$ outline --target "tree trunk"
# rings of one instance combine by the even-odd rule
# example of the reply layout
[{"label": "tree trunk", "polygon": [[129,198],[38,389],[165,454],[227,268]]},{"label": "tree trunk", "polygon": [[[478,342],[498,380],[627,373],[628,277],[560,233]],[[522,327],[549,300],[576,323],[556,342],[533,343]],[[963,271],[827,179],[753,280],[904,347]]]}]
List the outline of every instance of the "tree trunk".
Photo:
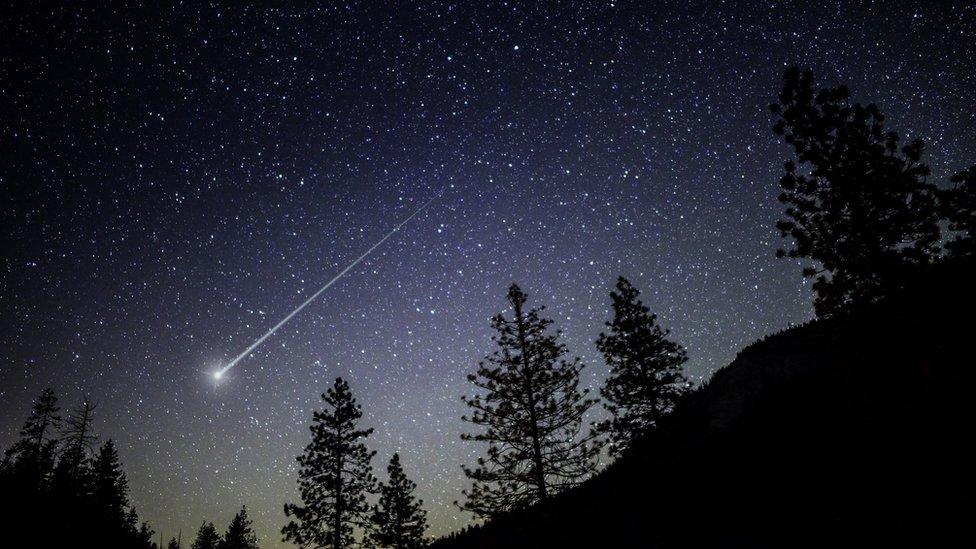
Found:
[{"label": "tree trunk", "polygon": [[342,528],[343,498],[342,472],[343,462],[341,455],[337,460],[336,483],[336,504],[333,528],[334,530],[333,549],[343,549]]},{"label": "tree trunk", "polygon": [[537,416],[531,382],[529,377],[530,367],[528,355],[526,351],[527,344],[525,336],[524,318],[522,312],[522,304],[515,300],[514,305],[518,329],[519,342],[523,367],[523,376],[530,419],[530,435],[532,439],[533,447],[534,475],[540,501],[548,498],[543,462]]}]

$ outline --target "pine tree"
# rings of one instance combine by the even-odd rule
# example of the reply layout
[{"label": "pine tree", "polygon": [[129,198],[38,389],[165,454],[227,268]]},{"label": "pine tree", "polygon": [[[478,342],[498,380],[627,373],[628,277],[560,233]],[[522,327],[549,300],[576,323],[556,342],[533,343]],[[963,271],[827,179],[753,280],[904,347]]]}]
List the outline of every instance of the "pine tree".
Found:
[{"label": "pine tree", "polygon": [[158,549],[156,545],[152,540],[153,536],[155,532],[150,528],[147,522],[143,522],[133,536],[131,544],[129,546],[133,549]]},{"label": "pine tree", "polygon": [[199,529],[196,537],[190,549],[218,549],[221,542],[221,539],[213,523],[211,522],[204,522]]},{"label": "pine tree", "polygon": [[300,493],[303,505],[285,504],[285,516],[296,518],[282,529],[284,540],[293,542],[303,547],[329,547],[333,549],[342,549],[354,545],[354,528],[367,525],[370,508],[365,495],[376,491],[376,480],[371,471],[370,461],[375,452],[368,451],[363,441],[374,429],[360,429],[356,424],[363,415],[346,382],[337,377],[334,385],[322,398],[326,405],[325,411],[314,413],[311,428],[312,440],[298,460],[300,466],[299,479]]},{"label": "pine tree", "polygon": [[32,534],[36,546],[51,545],[58,541],[51,536],[57,531],[48,526],[50,519],[50,484],[57,448],[57,432],[61,420],[56,398],[52,389],[45,389],[34,403],[30,414],[19,433],[20,437],[4,454],[3,474],[0,478],[0,514],[7,525],[16,525],[18,531]]},{"label": "pine tree", "polygon": [[97,439],[92,427],[93,419],[93,413],[96,407],[86,396],[81,407],[69,414],[61,434],[61,440],[64,450],[61,456],[61,461],[65,461],[70,472],[74,472],[94,449],[94,444]]},{"label": "pine tree", "polygon": [[138,515],[134,507],[128,509],[124,516],[122,528],[122,535],[131,541],[137,535],[139,524]]},{"label": "pine tree", "polygon": [[[21,532],[32,532],[35,547],[95,546],[134,549],[156,549],[152,539],[153,532],[145,522],[140,525],[135,509],[128,508],[127,487],[112,441],[106,442],[93,459],[88,456],[94,439],[91,429],[91,413],[94,407],[88,402],[70,416],[60,437],[56,433],[61,424],[53,391],[47,390],[42,394],[22,432],[23,437],[5,454],[3,484],[0,488],[0,513]],[[32,483],[20,483],[17,468],[29,462],[36,465],[39,452],[44,474],[35,477]],[[52,482],[45,479],[50,478],[58,440],[63,448]],[[52,520],[56,520],[56,527],[51,527]],[[43,480],[38,487],[37,478]]]},{"label": "pine tree", "polygon": [[252,528],[252,524],[247,514],[246,506],[243,506],[241,510],[234,516],[222,541],[219,545],[220,549],[258,549],[257,538]]},{"label": "pine tree", "polygon": [[138,514],[134,507],[129,509],[125,517],[125,525],[122,537],[123,541],[119,546],[135,549],[159,549],[152,540],[154,533],[147,522],[139,523]]},{"label": "pine tree", "polygon": [[169,541],[167,545],[167,549],[181,549],[181,545],[179,541],[174,537]]},{"label": "pine tree", "polygon": [[100,448],[92,464],[91,470],[92,512],[96,518],[108,534],[120,539],[132,533],[138,523],[138,519],[134,512],[127,509],[129,505],[127,479],[120,465],[118,454],[113,441],[109,439]]},{"label": "pine tree", "polygon": [[949,230],[956,232],[956,237],[945,246],[953,256],[967,256],[976,255],[976,164],[966,169],[953,175],[950,181],[954,184],[954,188],[942,191],[940,199],[944,216],[949,222]]},{"label": "pine tree", "polygon": [[61,424],[60,409],[57,405],[57,399],[52,389],[45,389],[34,404],[31,414],[20,430],[20,439],[4,453],[7,466],[6,491],[20,494],[24,497],[36,495],[45,490],[53,468],[57,445],[56,433]]},{"label": "pine tree", "polygon": [[60,435],[60,444],[63,449],[53,475],[53,488],[56,492],[55,497],[61,500],[61,504],[73,507],[78,505],[78,499],[88,494],[90,479],[89,458],[94,451],[94,445],[97,438],[92,427],[95,406],[86,396],[81,407],[69,414]]},{"label": "pine tree", "polygon": [[510,320],[500,313],[492,319],[492,327],[498,334],[492,338],[499,348],[479,364],[478,372],[467,377],[485,394],[461,398],[473,411],[472,416],[461,418],[485,429],[481,433],[461,435],[463,439],[488,442],[487,455],[478,459],[476,467],[461,466],[473,483],[470,491],[464,491],[467,500],[459,507],[480,516],[489,516],[530,505],[546,499],[555,493],[579,483],[594,471],[597,449],[587,437],[580,437],[583,416],[596,401],[585,397],[588,391],[577,388],[583,363],[577,358],[567,362],[565,346],[557,342],[559,333],[546,332],[552,321],[540,317],[541,308],[525,309],[526,295],[515,283],[508,290],[507,298],[514,314]]},{"label": "pine tree", "polygon": [[601,392],[605,407],[612,417],[598,426],[597,432],[606,433],[612,454],[618,454],[628,447],[634,438],[656,426],[659,420],[672,409],[679,397],[686,391],[687,381],[682,372],[682,366],[687,360],[685,349],[680,345],[668,339],[668,331],[662,329],[656,322],[656,315],[650,314],[639,298],[640,292],[623,277],[618,277],[615,291],[610,294],[615,317],[607,325],[609,332],[600,333],[596,345],[610,368],[610,374]]},{"label": "pine tree", "polygon": [[877,301],[903,285],[917,268],[928,263],[938,250],[939,232],[935,187],[925,181],[930,169],[921,161],[924,145],[919,139],[899,148],[899,136],[884,129],[884,118],[876,105],[851,104],[849,90],[843,86],[815,91],[813,73],[792,68],[786,72],[778,103],[770,106],[778,118],[772,130],[792,146],[796,159],[785,164],[780,201],[787,205],[786,218],[776,224],[782,235],[793,240],[793,248],[776,252],[778,256],[807,259],[814,263],[804,268],[804,276],[814,278],[815,308],[818,316],[830,316],[856,306]]},{"label": "pine tree", "polygon": [[379,503],[374,508],[372,516],[372,527],[370,531],[370,540],[378,547],[400,549],[420,549],[428,546],[424,536],[426,529],[426,511],[422,508],[423,502],[416,500],[413,493],[417,485],[407,478],[401,465],[399,455],[395,453],[391,459],[387,469],[389,477],[388,483],[380,485],[379,491],[380,495]]}]

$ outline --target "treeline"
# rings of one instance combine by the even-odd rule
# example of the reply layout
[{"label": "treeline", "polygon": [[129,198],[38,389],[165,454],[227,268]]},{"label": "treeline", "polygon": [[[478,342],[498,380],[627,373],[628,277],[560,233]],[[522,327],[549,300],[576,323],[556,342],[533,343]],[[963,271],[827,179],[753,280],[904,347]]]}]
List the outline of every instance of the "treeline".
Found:
[{"label": "treeline", "polygon": [[775,335],[742,351],[737,359],[684,396],[661,423],[634,441],[628,450],[584,484],[544,503],[470,526],[436,540],[431,549],[632,547],[941,546],[965,534],[973,455],[965,443],[973,414],[968,404],[974,379],[966,338],[974,326],[967,313],[975,300],[976,257],[941,261],[903,291],[875,305],[847,314],[820,319]]},{"label": "treeline", "polygon": [[[613,455],[624,451],[637,436],[651,428],[670,410],[690,385],[682,373],[687,352],[669,337],[639,298],[639,291],[622,277],[611,294],[614,316],[595,343],[610,367],[610,375],[600,392],[610,419],[586,428],[583,418],[598,401],[578,386],[583,365],[579,358],[568,358],[566,349],[540,307],[527,307],[527,295],[514,283],[506,295],[511,314],[497,314],[492,320],[496,350],[487,356],[469,380],[480,390],[475,396],[462,398],[473,412],[463,419],[476,427],[475,432],[463,435],[463,439],[487,443],[484,456],[462,470],[473,482],[459,508],[487,518],[533,505],[581,483],[596,471],[598,453],[605,445]],[[388,483],[377,483],[370,464],[375,453],[365,445],[373,430],[359,425],[362,412],[346,381],[339,378],[322,398],[326,406],[313,414],[312,440],[298,460],[301,504],[285,504],[285,514],[293,519],[282,530],[285,539],[301,546],[344,548],[362,544],[375,547],[425,548],[426,513],[414,495],[416,485],[406,477],[397,453],[393,455],[388,467]],[[378,493],[378,504],[370,505],[366,498]]]},{"label": "treeline", "polygon": [[[257,537],[252,528],[252,523],[248,516],[245,505],[233,518],[225,534],[221,536],[212,522],[204,522],[200,527],[190,549],[258,549]],[[182,543],[179,538],[172,538],[167,545],[167,549],[182,549]]]},{"label": "treeline", "polygon": [[[367,449],[364,441],[374,430],[361,428],[358,424],[362,411],[346,382],[338,377],[332,387],[322,396],[326,409],[314,413],[311,428],[312,440],[298,459],[300,465],[299,484],[302,504],[285,504],[284,513],[292,519],[282,530],[284,539],[303,547],[345,548],[357,545],[357,534],[361,533],[362,546],[407,549],[426,547],[426,512],[414,495],[416,485],[406,476],[397,453],[392,456],[388,465],[388,483],[380,483],[373,474],[371,464],[375,452]],[[370,505],[367,500],[369,494],[379,494],[378,504]]]},{"label": "treeline", "polygon": [[[146,522],[140,522],[137,512],[130,504],[128,483],[113,440],[109,439],[100,445],[94,427],[95,404],[86,398],[78,408],[63,416],[54,391],[46,388],[39,396],[19,433],[20,439],[6,450],[0,465],[0,517],[20,533],[30,533],[33,547],[75,546],[82,547],[110,547],[114,549],[160,549],[153,540],[154,532]],[[203,523],[190,549],[259,549],[245,506],[234,517],[222,537],[212,523]],[[174,536],[166,545],[167,549],[181,549],[182,541]]]},{"label": "treeline", "polygon": [[578,357],[570,358],[557,330],[551,330],[552,320],[543,317],[544,307],[527,307],[527,295],[514,283],[506,293],[511,315],[497,314],[492,320],[496,349],[479,364],[477,372],[467,377],[479,391],[474,396],[461,398],[471,409],[471,415],[461,418],[475,427],[475,432],[461,436],[466,440],[484,442],[488,448],[475,464],[463,467],[464,473],[473,483],[458,506],[480,517],[489,518],[539,503],[588,479],[596,470],[600,450],[607,446],[611,455],[620,455],[638,435],[654,427],[690,386],[681,369],[688,358],[683,347],[668,338],[668,333],[639,298],[640,292],[626,279],[620,276],[610,297],[614,316],[595,342],[610,371],[599,395],[610,419],[586,428],[583,418],[600,400],[589,396],[589,389],[579,389],[580,375],[584,366]]},{"label": "treeline", "polygon": [[156,549],[152,540],[153,532],[145,522],[141,522],[128,497],[128,484],[115,446],[111,438],[99,446],[93,426],[93,415],[96,407],[86,398],[78,408],[63,417],[54,391],[48,388],[37,399],[27,420],[19,432],[20,439],[5,451],[0,467],[0,513],[9,526],[7,535],[29,535],[33,547],[93,546],[141,549]]}]

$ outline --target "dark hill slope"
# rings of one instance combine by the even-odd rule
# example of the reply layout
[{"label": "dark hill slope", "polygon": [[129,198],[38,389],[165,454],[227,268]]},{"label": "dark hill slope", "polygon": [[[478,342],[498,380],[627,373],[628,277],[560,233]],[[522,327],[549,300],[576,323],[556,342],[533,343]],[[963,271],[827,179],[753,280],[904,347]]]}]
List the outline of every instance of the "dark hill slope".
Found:
[{"label": "dark hill slope", "polygon": [[746,347],[733,362],[685,400],[669,421],[596,478],[554,500],[436,542],[435,549],[570,547],[715,547],[938,546],[969,537],[974,498],[974,391],[976,336],[976,270],[971,263],[939,266],[905,292],[887,302],[853,314],[789,329]]}]

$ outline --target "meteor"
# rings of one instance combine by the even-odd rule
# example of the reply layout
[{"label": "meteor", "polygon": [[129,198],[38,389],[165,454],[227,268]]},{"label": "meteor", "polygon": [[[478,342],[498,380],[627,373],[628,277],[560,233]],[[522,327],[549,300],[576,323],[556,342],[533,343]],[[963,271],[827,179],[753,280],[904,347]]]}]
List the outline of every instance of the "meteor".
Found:
[{"label": "meteor", "polygon": [[381,239],[373,245],[340,272],[268,331],[255,341],[240,354],[225,366],[216,370],[211,374],[215,381],[219,381],[230,370],[291,319],[358,264],[421,212],[427,208],[431,203],[444,193],[444,188],[428,200],[409,216],[402,221]]}]

